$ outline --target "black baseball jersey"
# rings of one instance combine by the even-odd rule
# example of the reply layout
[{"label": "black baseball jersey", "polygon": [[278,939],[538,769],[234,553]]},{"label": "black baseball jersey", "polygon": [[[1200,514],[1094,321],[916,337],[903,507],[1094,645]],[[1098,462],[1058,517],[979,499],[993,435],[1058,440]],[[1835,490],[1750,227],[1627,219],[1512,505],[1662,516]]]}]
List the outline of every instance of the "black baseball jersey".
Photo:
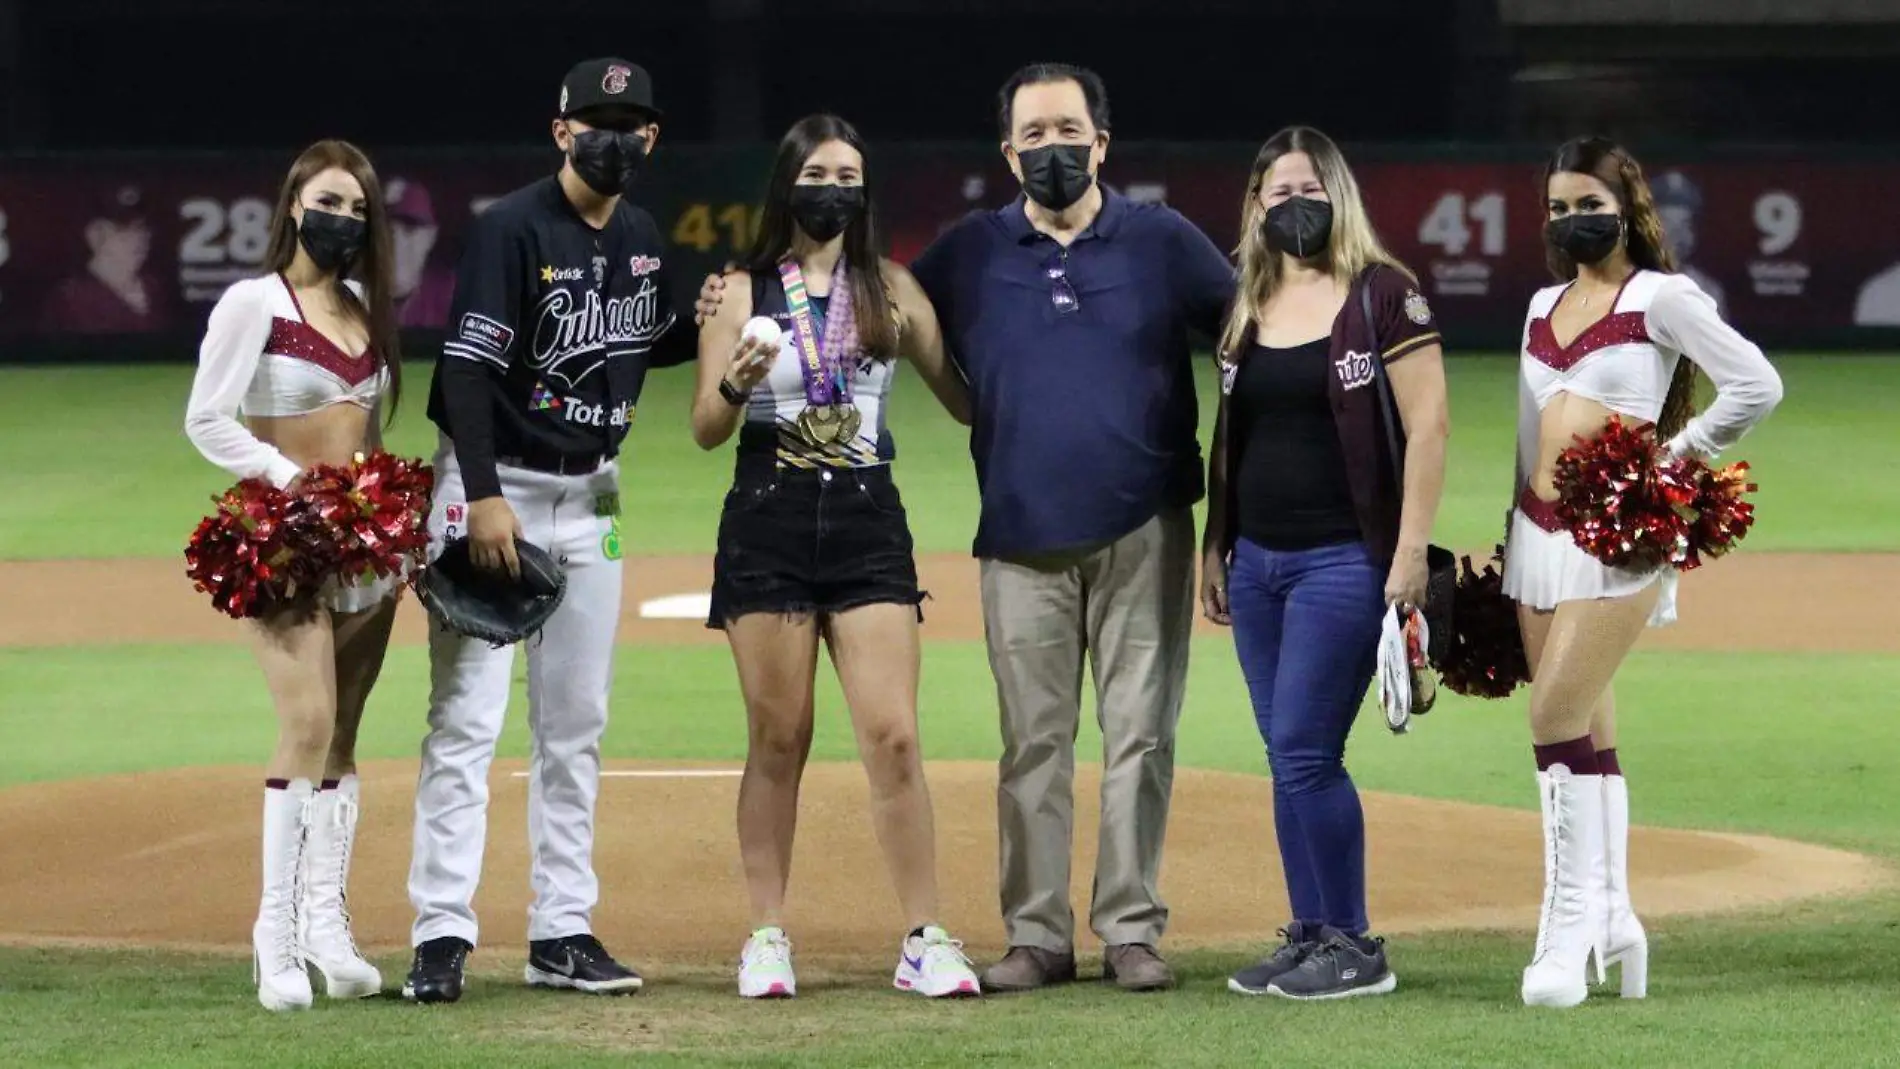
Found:
[{"label": "black baseball jersey", "polygon": [[648,369],[692,360],[696,339],[690,320],[680,325],[663,265],[664,240],[650,214],[622,199],[605,227],[597,230],[580,217],[553,175],[503,197],[475,218],[461,262],[428,407],[429,418],[453,440],[470,501],[500,494],[495,465],[497,457],[543,468],[565,462],[586,467],[592,458],[615,455],[629,428]]}]

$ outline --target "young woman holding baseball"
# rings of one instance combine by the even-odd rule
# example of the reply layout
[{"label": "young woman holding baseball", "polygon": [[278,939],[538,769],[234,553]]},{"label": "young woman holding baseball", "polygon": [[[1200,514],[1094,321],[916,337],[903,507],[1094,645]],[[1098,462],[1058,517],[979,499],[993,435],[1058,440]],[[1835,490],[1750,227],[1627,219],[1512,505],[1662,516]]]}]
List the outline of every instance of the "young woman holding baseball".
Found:
[{"label": "young woman holding baseball", "polygon": [[[288,489],[305,469],[317,464],[349,465],[355,453],[380,449],[380,419],[395,409],[401,367],[391,287],[391,243],[378,179],[365,154],[347,142],[326,139],[311,146],[294,160],[277,200],[266,259],[270,273],[229,286],[211,311],[188,404],[186,434],[205,457],[239,479],[261,478]],[[266,770],[263,804],[262,896],[253,934],[259,1001],[271,1010],[308,1008],[314,998],[306,966],[315,965],[331,998],[364,997],[380,992],[381,975],[357,950],[350,928],[345,891],[358,815],[355,740],[365,703],[380,671],[394,618],[398,580],[360,584],[333,581],[320,592],[247,622],[251,643],[276,707],[280,737]]]},{"label": "young woman holding baseball", "polygon": [[768,184],[759,235],[700,333],[698,388],[691,415],[695,440],[709,450],[738,435],[735,476],[721,515],[709,626],[727,631],[750,721],[748,755],[739,794],[738,831],[755,927],[743,950],[737,984],[745,998],[795,994],[790,945],[782,924],[799,788],[813,732],[813,690],[820,637],[827,643],[847,700],[871,788],[873,822],[909,928],[894,979],[896,987],[930,996],[977,994],[979,984],[958,944],[936,922],[939,908],[932,809],[924,778],[917,731],[919,590],[908,524],[892,474],[887,401],[899,357],[907,359],[955,419],[969,423],[966,387],[947,358],[935,311],[907,270],[879,255],[861,139],[850,125],[833,115],[813,115],[795,124],[782,140]]},{"label": "young woman holding baseball", "polygon": [[1256,156],[1243,201],[1239,293],[1219,344],[1224,386],[1210,462],[1209,510],[1203,568],[1204,613],[1217,623],[1230,623],[1272,776],[1275,830],[1292,914],[1281,946],[1228,981],[1233,992],[1299,999],[1330,999],[1387,993],[1397,984],[1381,940],[1368,936],[1363,813],[1355,785],[1344,765],[1346,743],[1372,676],[1387,605],[1424,607],[1427,549],[1443,482],[1449,414],[1439,329],[1413,275],[1380,244],[1353,176],[1337,146],[1318,130],[1292,126],[1272,136]]},{"label": "young woman holding baseball", "polygon": [[[1532,682],[1530,714],[1545,839],[1545,890],[1535,953],[1522,978],[1521,998],[1528,1005],[1572,1006],[1586,998],[1588,957],[1596,954],[1599,979],[1608,963],[1620,963],[1623,997],[1645,996],[1647,937],[1631,907],[1628,880],[1629,799],[1617,754],[1613,676],[1646,626],[1664,626],[1675,618],[1675,574],[1670,565],[1643,571],[1605,566],[1578,547],[1556,513],[1555,463],[1565,449],[1602,431],[1612,417],[1653,430],[1671,453],[1711,458],[1734,444],[1780,402],[1782,382],[1761,351],[1722,320],[1711,297],[1675,266],[1650,189],[1635,158],[1606,138],[1582,138],[1561,145],[1544,168],[1547,259],[1560,284],[1541,289],[1530,301],[1522,345],[1514,508],[1509,517],[1502,588],[1516,602]],[[1718,398],[1692,419],[1696,368],[1714,380]]]}]

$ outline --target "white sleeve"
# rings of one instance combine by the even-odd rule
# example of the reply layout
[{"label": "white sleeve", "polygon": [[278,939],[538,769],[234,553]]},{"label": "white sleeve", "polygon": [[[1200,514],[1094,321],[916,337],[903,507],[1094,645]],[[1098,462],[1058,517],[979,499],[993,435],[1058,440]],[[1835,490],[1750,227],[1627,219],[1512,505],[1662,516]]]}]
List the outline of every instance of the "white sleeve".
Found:
[{"label": "white sleeve", "polygon": [[185,431],[202,456],[239,478],[263,477],[279,488],[286,486],[300,473],[301,467],[274,447],[258,438],[236,418],[240,404],[251,383],[271,326],[271,317],[254,290],[240,282],[225,291],[210,314],[187,407]]},{"label": "white sleeve", "polygon": [[1712,298],[1691,279],[1673,275],[1654,297],[1647,312],[1647,326],[1652,339],[1690,360],[1710,378],[1717,388],[1717,399],[1692,419],[1668,445],[1675,453],[1693,451],[1712,459],[1735,444],[1778,405],[1784,394],[1780,376],[1758,347],[1722,319]]},{"label": "white sleeve", "polygon": [[1510,507],[1514,508],[1535,464],[1541,429],[1540,413],[1526,373],[1526,362],[1532,358],[1528,355],[1530,326],[1535,317],[1535,308],[1527,314],[1519,355],[1518,393],[1519,398],[1516,440],[1516,467]]}]

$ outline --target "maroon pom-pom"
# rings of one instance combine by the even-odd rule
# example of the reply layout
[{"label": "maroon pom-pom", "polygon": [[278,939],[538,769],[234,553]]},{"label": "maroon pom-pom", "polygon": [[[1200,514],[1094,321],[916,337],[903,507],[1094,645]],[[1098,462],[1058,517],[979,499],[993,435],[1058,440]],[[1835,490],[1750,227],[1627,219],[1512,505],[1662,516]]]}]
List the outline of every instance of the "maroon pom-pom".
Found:
[{"label": "maroon pom-pom", "polygon": [[1690,506],[1694,518],[1689,530],[1686,558],[1680,566],[1685,571],[1697,567],[1706,559],[1714,559],[1727,553],[1739,543],[1753,524],[1754,509],[1752,504],[1743,500],[1744,495],[1758,490],[1756,484],[1748,480],[1748,463],[1739,462],[1720,469],[1712,469],[1698,461],[1695,465],[1697,469],[1696,494]]},{"label": "maroon pom-pom", "polygon": [[1441,681],[1449,690],[1467,696],[1491,699],[1507,697],[1530,678],[1515,602],[1503,592],[1502,575],[1503,546],[1499,547],[1481,572],[1474,570],[1470,556],[1463,557],[1451,611],[1452,636],[1438,669]]},{"label": "maroon pom-pom", "polygon": [[1557,459],[1553,479],[1560,496],[1555,508],[1578,546],[1592,557],[1610,566],[1643,569],[1665,564],[1680,565],[1687,560],[1699,480],[1695,463],[1666,456],[1649,428],[1635,429],[1613,415],[1601,434],[1564,450]]},{"label": "maroon pom-pom", "polygon": [[433,488],[433,471],[425,464],[378,452],[366,458],[359,455],[349,466],[318,465],[300,475],[294,495],[255,478],[243,480],[215,500],[218,508],[198,524],[186,547],[187,574],[197,589],[210,595],[216,608],[235,618],[253,618],[321,587],[329,579],[372,579],[398,573],[406,563],[414,573],[425,560],[428,540],[425,521]]},{"label": "maroon pom-pom", "polygon": [[376,579],[419,567],[425,559],[428,538],[425,522],[433,487],[433,471],[425,464],[378,451],[366,457],[358,455],[348,467],[321,464],[306,471],[299,482],[299,497],[310,504],[330,527],[337,574],[346,579]]},{"label": "maroon pom-pom", "polygon": [[218,508],[198,524],[186,547],[187,574],[198,590],[209,594],[216,609],[238,619],[254,618],[319,586],[334,564],[327,527],[314,510],[261,479],[247,479],[215,499]]}]

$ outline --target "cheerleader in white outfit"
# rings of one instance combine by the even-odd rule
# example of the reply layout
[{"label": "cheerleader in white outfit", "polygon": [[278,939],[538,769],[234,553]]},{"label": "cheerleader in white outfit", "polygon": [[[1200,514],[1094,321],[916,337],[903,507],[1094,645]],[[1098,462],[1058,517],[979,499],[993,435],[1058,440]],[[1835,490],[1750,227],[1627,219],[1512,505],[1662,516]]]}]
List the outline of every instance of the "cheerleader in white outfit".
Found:
[{"label": "cheerleader in white outfit", "polygon": [[[323,141],[308,148],[294,163],[278,197],[266,259],[269,274],[230,285],[210,314],[188,405],[186,434],[205,457],[237,478],[262,478],[284,489],[315,464],[348,465],[355,454],[380,448],[379,416],[394,409],[400,373],[391,284],[391,246],[378,179],[362,151],[343,141]],[[381,991],[380,972],[360,955],[350,931],[345,892],[360,799],[354,753],[358,722],[381,667],[393,622],[399,579],[366,583],[332,581],[314,596],[246,622],[281,725],[276,749],[266,769],[263,811],[262,897],[253,932],[259,1001],[272,1010],[308,1008],[314,999],[307,966],[316,966],[331,998],[366,997]]]},{"label": "cheerleader in white outfit", "polygon": [[[1540,290],[1532,299],[1523,336],[1515,507],[1510,519],[1502,588],[1516,602],[1532,678],[1530,720],[1537,763],[1545,847],[1545,891],[1534,958],[1522,977],[1522,999],[1529,1005],[1570,1006],[1584,1001],[1588,960],[1594,953],[1600,981],[1608,964],[1620,964],[1623,997],[1646,994],[1647,947],[1644,929],[1631,909],[1627,879],[1628,793],[1616,754],[1613,676],[1644,628],[1674,621],[1676,574],[1671,566],[1642,570],[1606,566],[1580,549],[1555,516],[1554,464],[1562,450],[1601,432],[1613,415],[1632,425],[1650,425],[1672,453],[1713,460],[1770,413],[1783,396],[1779,376],[1757,347],[1722,320],[1709,294],[1675,269],[1651,195],[1637,161],[1609,140],[1588,137],[1562,145],[1545,168],[1548,260],[1563,284]],[[1707,409],[1692,417],[1696,368],[1714,381],[1717,397]]]}]

